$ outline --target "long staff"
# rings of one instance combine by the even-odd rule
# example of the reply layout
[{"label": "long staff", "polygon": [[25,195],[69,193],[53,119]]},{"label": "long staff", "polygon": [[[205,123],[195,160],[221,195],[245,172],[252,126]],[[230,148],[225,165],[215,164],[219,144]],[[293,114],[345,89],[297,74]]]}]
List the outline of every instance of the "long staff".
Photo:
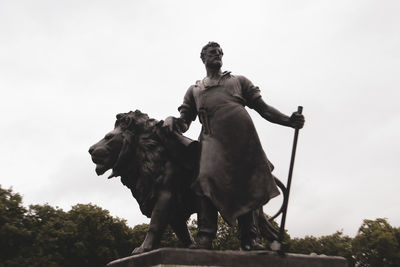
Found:
[{"label": "long staff", "polygon": [[[279,238],[279,242],[282,243],[284,235],[285,228],[285,224],[287,211],[289,199],[290,190],[291,184],[294,165],[296,152],[297,143],[299,131],[299,129],[295,129],[293,144],[292,150],[291,159],[288,177],[287,186],[286,188],[287,192],[287,197],[284,201],[284,207],[281,220]],[[303,107],[302,106],[298,106],[298,108],[297,113],[302,114]]]}]

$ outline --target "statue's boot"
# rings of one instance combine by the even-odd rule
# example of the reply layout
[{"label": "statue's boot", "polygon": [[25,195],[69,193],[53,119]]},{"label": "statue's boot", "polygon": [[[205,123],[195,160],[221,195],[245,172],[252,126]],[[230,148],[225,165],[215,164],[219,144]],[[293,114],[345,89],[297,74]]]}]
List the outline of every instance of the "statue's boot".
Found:
[{"label": "statue's boot", "polygon": [[215,207],[209,198],[204,196],[199,196],[196,198],[196,202],[198,213],[198,225],[197,244],[190,245],[189,248],[196,249],[212,249],[212,240],[216,237],[217,229],[217,217],[218,213]]},{"label": "statue's boot", "polygon": [[244,239],[246,240],[241,240],[241,249],[245,251],[258,250],[265,250],[265,247],[259,243],[254,239]]},{"label": "statue's boot", "polygon": [[263,250],[266,248],[260,244],[256,241],[257,239],[257,232],[258,234],[257,227],[255,221],[255,217],[258,215],[256,211],[251,211],[239,217],[238,216],[238,221],[239,235],[241,243],[241,249],[245,251],[256,250]]}]

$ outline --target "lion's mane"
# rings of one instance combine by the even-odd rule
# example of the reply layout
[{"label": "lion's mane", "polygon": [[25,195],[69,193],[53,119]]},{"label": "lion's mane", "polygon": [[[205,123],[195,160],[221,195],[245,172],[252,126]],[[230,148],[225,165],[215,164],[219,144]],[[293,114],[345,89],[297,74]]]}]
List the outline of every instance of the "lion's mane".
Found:
[{"label": "lion's mane", "polygon": [[[141,112],[137,110],[134,112],[131,111],[127,113],[118,114],[115,126],[119,126],[124,133],[125,140],[120,153],[118,161],[113,168],[113,172],[116,172],[121,178],[121,182],[131,190],[132,194],[138,202],[142,213],[150,218],[155,203],[160,186],[165,175],[167,161],[174,161],[165,144],[171,141],[171,136],[162,125],[163,121],[159,121],[149,118],[147,114]],[[189,187],[189,176],[187,181],[182,181],[177,177],[175,188],[176,188],[175,196],[178,202],[183,202],[188,190],[185,191],[182,187]],[[190,213],[188,209],[177,203],[176,209]],[[192,174],[189,169],[188,175]],[[175,159],[175,164],[179,164]],[[179,169],[184,169],[180,165]]]}]

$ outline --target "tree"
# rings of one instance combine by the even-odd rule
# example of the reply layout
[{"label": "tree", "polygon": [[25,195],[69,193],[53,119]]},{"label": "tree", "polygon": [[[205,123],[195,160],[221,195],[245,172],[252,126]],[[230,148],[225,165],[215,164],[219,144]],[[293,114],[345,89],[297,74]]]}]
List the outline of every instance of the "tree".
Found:
[{"label": "tree", "polygon": [[31,245],[24,248],[24,252],[14,259],[13,261],[16,265],[43,266],[54,266],[61,265],[64,263],[67,256],[68,239],[73,231],[68,228],[68,223],[67,214],[62,210],[58,208],[54,208],[47,204],[42,205],[31,205],[25,217],[25,226],[31,233]]},{"label": "tree", "polygon": [[132,230],[126,225],[126,221],[118,218],[113,218],[108,211],[94,205],[88,204],[87,205],[79,204],[72,207],[67,216],[67,220],[70,225],[66,225],[73,233],[66,241],[68,241],[68,250],[70,253],[67,261],[65,262],[65,266],[100,266],[105,264],[111,260],[130,255],[130,250],[133,244],[132,235]]},{"label": "tree", "polygon": [[91,204],[80,204],[73,206],[71,210],[66,212],[58,208],[54,208],[47,204],[43,205],[31,205],[28,210],[22,206],[22,197],[10,189],[4,189],[0,188],[0,266],[102,266],[112,260],[129,255],[134,245],[133,230],[126,225],[126,221],[111,216],[108,211]]},{"label": "tree", "polygon": [[363,267],[391,267],[400,266],[400,228],[394,228],[383,218],[378,218],[375,220],[364,220],[363,223],[359,229],[357,234],[352,243],[353,249],[353,255],[354,255],[358,266]]},{"label": "tree", "polygon": [[149,226],[149,224],[140,224],[133,227],[132,234],[133,245],[131,249],[133,250],[135,248],[140,246],[144,240],[148,230]]},{"label": "tree", "polygon": [[343,231],[338,231],[331,235],[323,236],[321,237],[307,236],[303,238],[294,238],[289,240],[289,252],[295,253],[306,254],[316,253],[317,254],[322,254],[332,256],[340,256],[344,257],[348,260],[349,266],[354,266],[354,260],[352,256],[351,242],[352,240],[349,236],[343,235]]},{"label": "tree", "polygon": [[[52,207],[48,204],[40,205],[31,205],[27,210],[22,204],[22,196],[9,189],[4,189],[0,188],[0,266],[102,266],[112,260],[130,255],[131,251],[136,247],[140,246],[147,234],[148,224],[137,225],[132,229],[126,225],[126,221],[111,216],[108,211],[91,204],[76,204],[70,211],[66,212],[61,209]],[[348,261],[350,266],[371,267],[389,267],[400,266],[400,228],[392,227],[385,219],[379,218],[375,220],[364,220],[354,240],[340,231],[330,235],[319,237],[307,236],[303,238],[291,239],[287,233],[283,239],[288,245],[289,252],[307,254],[313,253],[345,257]],[[236,226],[231,227],[219,215],[217,236],[213,244],[216,250],[237,250],[240,246]],[[160,247],[181,247],[181,244],[169,226],[164,233],[160,243]],[[188,226],[193,236],[197,236],[197,223],[194,219]],[[264,240],[264,245],[268,248],[268,242]],[[276,223],[272,222],[273,226],[277,227]]]},{"label": "tree", "polygon": [[232,227],[228,224],[225,221],[219,214],[218,216],[218,227],[216,239],[213,241],[213,245],[214,249],[221,250],[236,250],[240,248],[240,242],[238,238],[238,229],[237,225],[236,225]]},{"label": "tree", "polygon": [[31,233],[24,225],[24,217],[27,210],[22,205],[22,197],[17,193],[13,193],[12,189],[2,189],[0,185],[0,265],[17,256],[23,249],[26,246],[30,243],[30,237]]}]

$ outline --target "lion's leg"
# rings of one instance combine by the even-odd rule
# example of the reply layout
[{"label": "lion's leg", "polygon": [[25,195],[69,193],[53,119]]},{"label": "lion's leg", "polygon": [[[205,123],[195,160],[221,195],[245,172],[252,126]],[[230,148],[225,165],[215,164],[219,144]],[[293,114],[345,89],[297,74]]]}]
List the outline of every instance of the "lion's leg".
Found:
[{"label": "lion's leg", "polygon": [[160,240],[162,234],[167,225],[169,219],[172,194],[169,190],[161,190],[158,195],[157,202],[154,207],[152,213],[151,219],[148,231],[144,240],[140,247],[135,248],[131,254],[137,254],[152,250],[157,246]]},{"label": "lion's leg", "polygon": [[172,188],[172,182],[174,171],[173,166],[171,162],[166,162],[164,166],[165,170],[164,176],[159,178],[163,182],[159,185],[160,187],[157,196],[157,200],[151,214],[151,219],[148,231],[146,235],[145,239],[140,247],[135,249],[131,254],[136,254],[151,250],[155,248],[159,243],[161,236],[167,225],[170,219],[171,213],[171,205],[173,201]]},{"label": "lion's leg", "polygon": [[192,236],[187,227],[187,224],[185,219],[179,216],[178,217],[172,218],[170,222],[170,224],[173,230],[179,239],[184,245],[186,247],[188,247],[195,244],[195,242]]}]

